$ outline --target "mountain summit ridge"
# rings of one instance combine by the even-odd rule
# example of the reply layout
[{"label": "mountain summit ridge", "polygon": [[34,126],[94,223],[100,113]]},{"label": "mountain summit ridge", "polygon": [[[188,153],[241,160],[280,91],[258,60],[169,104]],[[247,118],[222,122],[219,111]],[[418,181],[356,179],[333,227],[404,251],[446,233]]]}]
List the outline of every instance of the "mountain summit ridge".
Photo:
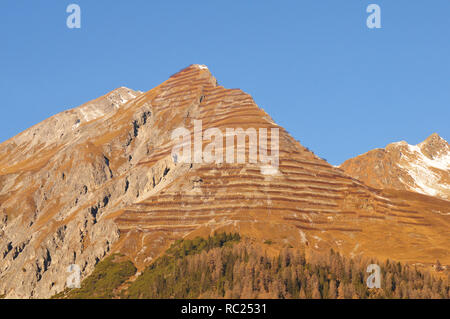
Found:
[{"label": "mountain summit ridge", "polygon": [[350,175],[362,181],[368,185],[378,188],[390,188],[402,190],[409,190],[432,196],[437,196],[443,199],[450,199],[450,147],[447,141],[441,137],[435,132],[422,142],[416,145],[411,145],[404,141],[388,144],[385,149],[376,149],[348,160],[341,164],[340,168]]}]

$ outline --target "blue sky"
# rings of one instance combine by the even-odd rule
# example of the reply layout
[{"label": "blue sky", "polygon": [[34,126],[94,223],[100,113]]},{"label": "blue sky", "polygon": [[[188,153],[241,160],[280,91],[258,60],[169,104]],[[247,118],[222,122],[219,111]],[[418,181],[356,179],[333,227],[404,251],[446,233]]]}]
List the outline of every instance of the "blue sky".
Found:
[{"label": "blue sky", "polygon": [[[22,0],[1,0],[0,5],[0,88],[1,97],[0,142],[5,140],[58,112],[77,106],[121,86],[146,91],[157,85],[179,70],[193,63],[206,64],[222,86],[230,88],[239,88],[251,94],[257,103],[304,145],[333,164],[338,164],[349,158],[395,141],[404,140],[415,145],[434,132],[450,140],[450,0],[418,1],[345,0],[265,1],[235,0],[222,1],[76,0],[69,1],[59,0],[36,1]],[[66,7],[72,3],[78,4],[82,11],[81,30],[68,29]],[[381,5],[382,29],[368,29],[366,7],[372,3]]]}]

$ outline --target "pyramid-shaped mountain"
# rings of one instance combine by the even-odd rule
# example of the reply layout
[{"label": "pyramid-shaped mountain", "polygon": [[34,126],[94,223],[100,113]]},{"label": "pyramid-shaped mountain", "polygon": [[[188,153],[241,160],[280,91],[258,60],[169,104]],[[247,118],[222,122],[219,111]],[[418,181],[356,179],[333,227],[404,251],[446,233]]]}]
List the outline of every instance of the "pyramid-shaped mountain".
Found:
[{"label": "pyramid-shaped mountain", "polygon": [[[232,231],[261,242],[270,241],[275,249],[289,246],[317,250],[332,248],[350,256],[364,255],[413,263],[431,264],[439,259],[442,264],[450,264],[448,201],[405,191],[385,191],[372,188],[319,158],[293,138],[257,106],[251,96],[238,89],[227,89],[219,85],[206,66],[192,65],[146,93],[121,88],[82,106],[56,115],[0,145],[0,294],[9,297],[48,297],[65,289],[68,264],[80,265],[83,276],[89,275],[99,261],[114,252],[125,254],[140,270],[148,265],[177,239],[208,235],[216,231]],[[207,150],[216,132],[215,156],[221,145],[217,138],[222,132],[223,154],[227,154],[226,140],[230,135],[227,131],[240,129],[245,132],[257,131],[258,140],[246,137],[244,147],[235,149],[234,161],[209,161],[195,151],[196,133],[204,137],[199,142],[203,150]],[[181,161],[174,149],[179,141],[172,136],[179,128],[191,133],[184,142],[192,142],[191,162]],[[268,156],[277,155],[270,163],[262,160],[261,152]],[[256,162],[251,156],[256,144],[258,152]],[[260,141],[263,132],[267,132],[266,145]],[[244,154],[245,162],[236,160]]]}]

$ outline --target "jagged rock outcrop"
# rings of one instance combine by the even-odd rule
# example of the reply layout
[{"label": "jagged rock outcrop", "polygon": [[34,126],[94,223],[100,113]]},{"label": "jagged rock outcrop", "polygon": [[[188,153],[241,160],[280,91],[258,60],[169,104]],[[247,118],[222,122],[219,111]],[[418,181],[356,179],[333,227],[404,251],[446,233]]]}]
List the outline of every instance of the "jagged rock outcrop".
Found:
[{"label": "jagged rock outcrop", "polygon": [[[251,96],[238,89],[224,89],[205,66],[192,65],[145,94],[122,88],[80,107],[54,116],[0,145],[0,294],[10,298],[47,298],[65,289],[68,265],[76,264],[81,267],[83,277],[90,273],[98,261],[111,252],[119,252],[129,257],[140,270],[146,266],[176,239],[220,231],[235,231],[259,241],[271,240],[275,246],[305,246],[311,249],[335,249],[352,256],[362,254],[408,262],[430,264],[439,259],[443,265],[450,264],[448,202],[407,192],[381,191],[369,187],[319,158],[302,146],[255,104]],[[227,128],[267,129],[269,142],[261,148],[270,153],[273,141],[272,129],[279,129],[279,166],[272,167],[260,161],[239,163],[182,163],[173,152],[176,141],[172,137],[173,130],[182,127],[193,133],[196,119],[202,121],[201,131],[205,134],[213,128],[225,133]],[[249,139],[244,148],[235,152],[248,154],[250,144],[261,142]],[[212,140],[205,139],[199,142],[206,147]],[[433,155],[434,149],[426,150]]]}]

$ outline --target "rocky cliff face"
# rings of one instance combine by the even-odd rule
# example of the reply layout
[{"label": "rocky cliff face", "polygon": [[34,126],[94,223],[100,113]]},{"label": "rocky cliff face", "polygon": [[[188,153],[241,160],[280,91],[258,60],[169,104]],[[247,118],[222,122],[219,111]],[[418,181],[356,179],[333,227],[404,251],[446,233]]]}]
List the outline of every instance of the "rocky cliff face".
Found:
[{"label": "rocky cliff face", "polygon": [[450,198],[450,145],[442,138],[438,134],[433,134],[423,142],[417,145],[410,145],[405,142],[394,143],[389,145],[384,149],[376,149],[355,158],[349,160],[343,163],[340,168],[350,175],[362,181],[368,185],[378,188],[389,188],[412,191],[449,200]]},{"label": "rocky cliff face", "polygon": [[[8,141],[0,145],[0,276],[0,291],[8,297],[49,297],[52,291],[60,290],[65,286],[64,279],[67,266],[76,263],[87,272],[91,271],[97,261],[110,251],[111,246],[119,236],[118,227],[111,221],[97,221],[98,215],[109,205],[109,198],[121,196],[126,183],[118,181],[116,185],[109,157],[113,156],[113,147],[122,147],[114,143],[104,146],[98,141],[107,131],[106,123],[110,117],[125,110],[127,101],[134,99],[141,94],[125,88],[119,88],[105,96],[72,110],[61,113],[29,129]],[[103,133],[96,130],[102,121]]]},{"label": "rocky cliff face", "polygon": [[[78,108],[61,113],[35,126],[0,145],[0,294],[10,298],[46,298],[65,289],[69,264],[79,264],[84,278],[103,257],[113,252],[125,254],[141,269],[150,263],[176,239],[210,234],[215,231],[235,231],[259,241],[271,240],[275,246],[305,246],[311,249],[335,249],[352,256],[362,254],[414,263],[433,263],[438,259],[444,264],[450,264],[449,243],[449,205],[447,201],[406,192],[382,191],[369,187],[319,158],[303,147],[256,105],[249,95],[238,89],[224,89],[205,66],[192,65],[146,93],[121,88]],[[279,129],[279,167],[271,167],[259,161],[239,163],[180,162],[172,152],[176,142],[171,133],[181,126],[193,133],[196,119],[202,121],[201,132],[226,132],[227,128],[257,129],[264,128],[269,132],[269,143],[263,147],[270,154],[272,129]],[[249,146],[256,141],[249,139],[244,148],[235,153],[249,153]],[[427,155],[438,156],[433,147],[426,147]],[[212,140],[199,142],[205,146]]]}]

